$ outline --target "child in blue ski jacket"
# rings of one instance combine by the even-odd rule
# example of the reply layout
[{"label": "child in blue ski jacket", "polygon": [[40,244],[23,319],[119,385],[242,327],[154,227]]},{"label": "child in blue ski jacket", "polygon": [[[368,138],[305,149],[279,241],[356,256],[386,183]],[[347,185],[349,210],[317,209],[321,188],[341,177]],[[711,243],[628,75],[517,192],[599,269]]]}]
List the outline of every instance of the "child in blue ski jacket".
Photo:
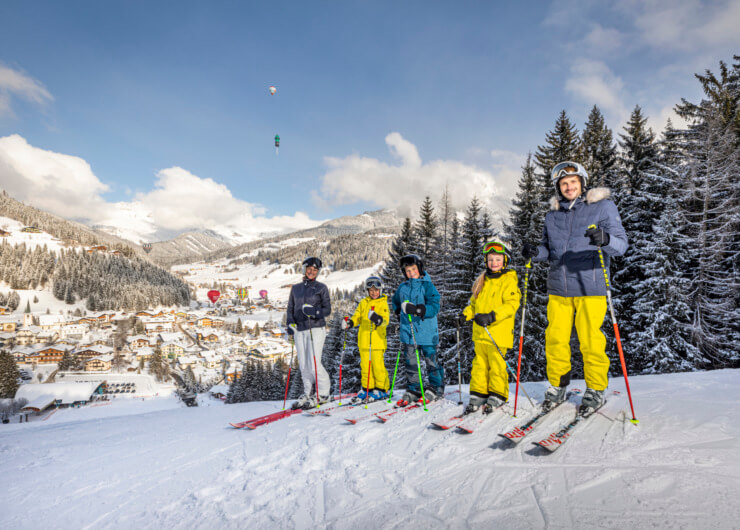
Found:
[{"label": "child in blue ski jacket", "polygon": [[400,284],[392,299],[393,311],[399,316],[401,348],[405,357],[405,366],[408,384],[406,391],[398,404],[404,406],[420,399],[422,395],[417,362],[417,348],[419,357],[425,360],[429,382],[424,389],[424,396],[427,402],[441,398],[444,394],[444,370],[437,358],[437,345],[439,341],[437,318],[440,306],[440,296],[429,275],[424,271],[423,262],[419,256],[411,254],[400,259],[400,267],[407,280]]}]

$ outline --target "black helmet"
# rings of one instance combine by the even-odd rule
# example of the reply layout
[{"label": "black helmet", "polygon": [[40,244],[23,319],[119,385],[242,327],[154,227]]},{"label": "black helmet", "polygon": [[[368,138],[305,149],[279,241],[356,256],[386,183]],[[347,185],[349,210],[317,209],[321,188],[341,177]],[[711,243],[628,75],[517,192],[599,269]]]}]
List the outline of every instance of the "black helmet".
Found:
[{"label": "black helmet", "polygon": [[322,263],[320,259],[316,257],[308,257],[302,263],[304,270],[309,267],[314,267],[318,269],[321,269],[322,265]]},{"label": "black helmet", "polygon": [[415,254],[409,254],[404,256],[400,260],[400,266],[401,272],[405,274],[405,267],[411,265],[416,265],[419,271],[420,276],[423,276],[424,274],[423,260],[419,256]]}]

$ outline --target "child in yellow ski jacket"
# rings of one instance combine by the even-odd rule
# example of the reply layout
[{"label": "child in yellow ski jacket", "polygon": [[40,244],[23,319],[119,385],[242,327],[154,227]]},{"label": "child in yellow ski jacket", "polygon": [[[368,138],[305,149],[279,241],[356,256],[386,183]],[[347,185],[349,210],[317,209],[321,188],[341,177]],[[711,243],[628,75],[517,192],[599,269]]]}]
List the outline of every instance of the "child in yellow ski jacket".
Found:
[{"label": "child in yellow ski jacket", "polygon": [[361,300],[351,319],[342,321],[342,329],[348,329],[359,325],[357,342],[360,353],[361,379],[361,390],[356,397],[357,401],[374,401],[388,398],[389,380],[388,373],[385,366],[384,357],[387,346],[386,335],[386,329],[389,322],[390,314],[388,299],[382,292],[383,285],[381,279],[376,276],[371,276],[365,280],[365,287],[369,295]]},{"label": "child in yellow ski jacket", "polygon": [[504,357],[513,346],[515,316],[520,304],[521,295],[516,272],[508,267],[511,256],[505,245],[497,241],[491,241],[484,246],[483,252],[486,262],[486,269],[474,283],[469,304],[463,311],[466,320],[473,320],[473,338],[476,354],[472,364],[470,387],[470,400],[465,412],[469,413],[474,412],[484,406],[484,411],[489,412],[507,401],[509,384],[507,369]]}]

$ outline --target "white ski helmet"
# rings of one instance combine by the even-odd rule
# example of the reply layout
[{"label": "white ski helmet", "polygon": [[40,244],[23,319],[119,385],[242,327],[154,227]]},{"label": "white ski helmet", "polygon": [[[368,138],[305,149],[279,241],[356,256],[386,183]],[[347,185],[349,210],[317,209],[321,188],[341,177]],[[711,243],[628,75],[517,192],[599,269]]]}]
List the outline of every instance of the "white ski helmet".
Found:
[{"label": "white ski helmet", "polygon": [[565,161],[557,164],[551,171],[551,178],[554,186],[558,194],[561,195],[559,184],[560,179],[570,176],[579,176],[581,181],[581,191],[584,192],[588,183],[588,174],[584,167],[580,164],[572,161]]},{"label": "white ski helmet", "polygon": [[375,288],[379,289],[381,295],[383,291],[383,283],[381,278],[377,276],[370,276],[365,280],[364,285],[366,290],[369,290],[371,288]]}]

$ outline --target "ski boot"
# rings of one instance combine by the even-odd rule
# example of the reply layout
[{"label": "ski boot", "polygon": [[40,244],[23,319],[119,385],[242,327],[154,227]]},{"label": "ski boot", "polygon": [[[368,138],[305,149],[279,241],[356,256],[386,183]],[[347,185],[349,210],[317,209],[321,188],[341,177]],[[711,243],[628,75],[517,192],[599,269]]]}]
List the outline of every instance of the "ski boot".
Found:
[{"label": "ski boot", "polygon": [[420,398],[420,394],[418,394],[410,390],[406,390],[401,399],[396,402],[396,407],[404,407],[408,406],[413,403],[414,403]]},{"label": "ski boot", "polygon": [[366,389],[362,388],[357,394],[354,398],[352,398],[351,402],[355,404],[360,404],[365,402],[366,398],[368,395],[368,393]]},{"label": "ski boot", "polygon": [[329,402],[331,398],[331,396],[329,395],[321,396],[320,394],[319,399],[319,404],[323,404]]},{"label": "ski boot", "polygon": [[486,399],[487,398],[475,395],[471,395],[468,405],[465,408],[463,414],[465,415],[474,413],[481,409],[481,407],[486,403]]},{"label": "ski boot", "polygon": [[387,400],[389,396],[390,395],[386,392],[382,390],[378,389],[375,389],[371,391],[370,396],[372,401],[376,401]]},{"label": "ski boot", "polygon": [[489,414],[504,404],[506,402],[502,398],[496,395],[489,395],[486,402],[483,406],[483,414]]},{"label": "ski boot", "polygon": [[587,388],[582,399],[582,401],[578,411],[579,414],[585,417],[590,416],[604,404],[604,391],[598,391],[588,388]]},{"label": "ski boot", "polygon": [[303,394],[292,404],[291,409],[294,410],[300,409],[304,409],[307,407],[303,406],[309,401],[310,401],[310,397],[306,394]]},{"label": "ski boot", "polygon": [[551,386],[545,391],[544,401],[541,407],[544,412],[547,412],[556,406],[565,401],[566,393],[566,386],[561,387]]},{"label": "ski boot", "polygon": [[317,407],[317,402],[315,397],[309,397],[306,401],[306,402],[300,407],[305,410],[309,410]]}]

